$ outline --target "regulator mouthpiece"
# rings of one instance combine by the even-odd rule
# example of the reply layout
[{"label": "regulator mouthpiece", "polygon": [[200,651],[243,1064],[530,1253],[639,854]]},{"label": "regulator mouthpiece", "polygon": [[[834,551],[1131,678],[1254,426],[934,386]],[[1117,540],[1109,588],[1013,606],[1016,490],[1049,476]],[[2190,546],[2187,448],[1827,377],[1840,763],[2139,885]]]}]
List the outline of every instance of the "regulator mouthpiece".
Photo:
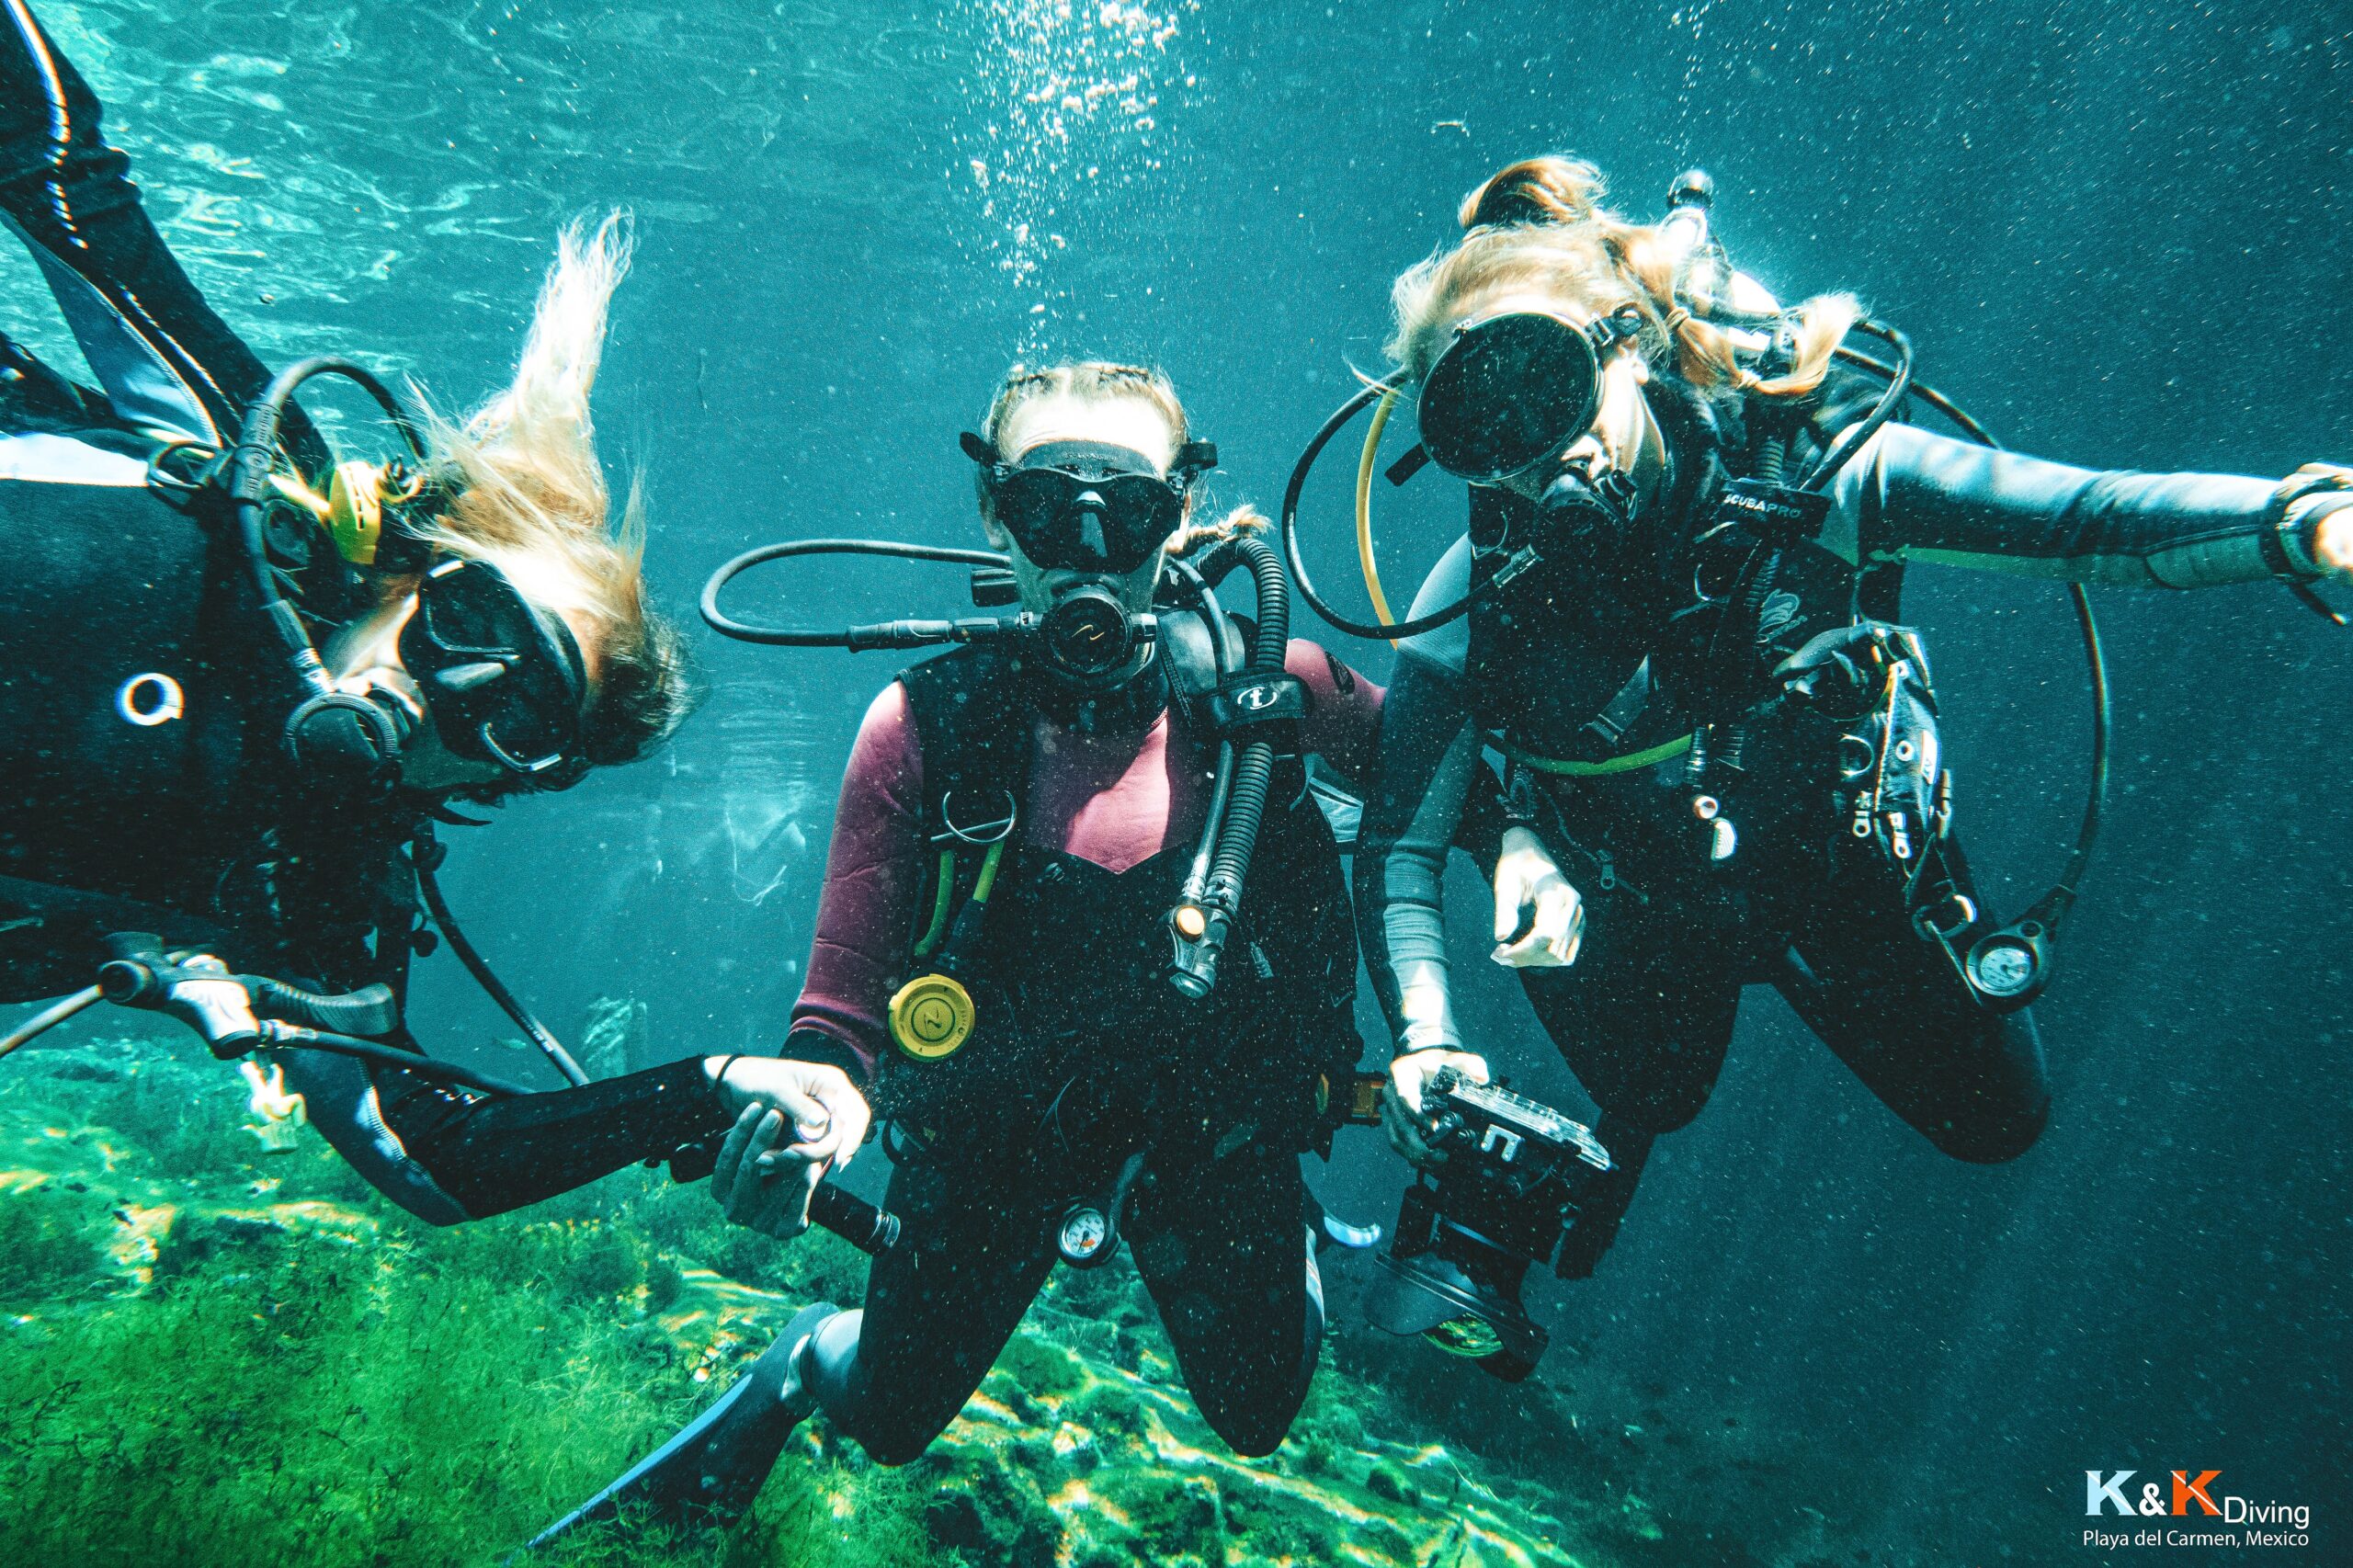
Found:
[{"label": "regulator mouthpiece", "polygon": [[1050,665],[1058,672],[1079,681],[1100,680],[1126,667],[1140,646],[1152,641],[1155,624],[1152,617],[1131,615],[1115,597],[1102,588],[1082,587],[1060,598],[1040,619],[1037,629],[1038,643]]}]

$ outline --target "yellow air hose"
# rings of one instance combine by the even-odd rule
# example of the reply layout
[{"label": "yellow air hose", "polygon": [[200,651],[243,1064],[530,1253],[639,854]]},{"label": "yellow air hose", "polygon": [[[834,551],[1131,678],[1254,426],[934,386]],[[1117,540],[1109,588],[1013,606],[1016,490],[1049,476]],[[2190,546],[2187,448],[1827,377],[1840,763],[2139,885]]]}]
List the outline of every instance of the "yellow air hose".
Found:
[{"label": "yellow air hose", "polygon": [[[1385,392],[1376,407],[1360,456],[1356,490],[1356,534],[1361,570],[1374,612],[1381,625],[1395,624],[1382,590],[1373,551],[1370,507],[1370,483],[1381,436],[1393,410],[1397,396],[1394,389]],[[1390,639],[1391,646],[1396,646],[1396,639]]]}]

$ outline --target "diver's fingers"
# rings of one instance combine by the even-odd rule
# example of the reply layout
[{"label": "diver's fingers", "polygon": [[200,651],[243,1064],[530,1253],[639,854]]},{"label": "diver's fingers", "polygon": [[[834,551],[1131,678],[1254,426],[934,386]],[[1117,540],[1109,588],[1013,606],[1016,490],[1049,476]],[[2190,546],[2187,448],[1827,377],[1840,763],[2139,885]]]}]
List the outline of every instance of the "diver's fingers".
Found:
[{"label": "diver's fingers", "polygon": [[1510,945],[1528,932],[1536,914],[1536,906],[1529,887],[1524,879],[1515,874],[1511,861],[1499,862],[1495,892],[1494,938],[1498,945]]},{"label": "diver's fingers", "polygon": [[723,1209],[730,1220],[742,1224],[755,1224],[761,1219],[767,1194],[767,1184],[758,1178],[764,1174],[765,1157],[783,1135],[786,1121],[780,1111],[760,1107],[734,1185],[722,1197]]},{"label": "diver's fingers", "polygon": [[1428,1159],[1429,1150],[1422,1136],[1417,1119],[1404,1106],[1392,1085],[1384,1089],[1381,1100],[1381,1114],[1383,1129],[1392,1148],[1404,1158],[1417,1165]]},{"label": "diver's fingers", "polygon": [[778,1240],[790,1240],[809,1229],[808,1210],[811,1198],[826,1167],[821,1164],[800,1165],[792,1175],[767,1184],[767,1210],[762,1230]]},{"label": "diver's fingers", "polygon": [[813,1165],[794,1167],[801,1179],[781,1179],[761,1183],[750,1217],[745,1221],[748,1227],[779,1241],[790,1241],[807,1228],[806,1210],[813,1182],[809,1179],[823,1168]]},{"label": "diver's fingers", "polygon": [[711,1190],[723,1205],[738,1179],[747,1149],[764,1109],[756,1104],[747,1106],[740,1112],[723,1142],[713,1169]]},{"label": "diver's fingers", "polygon": [[812,1085],[809,1093],[826,1111],[837,1135],[838,1148],[834,1159],[836,1168],[847,1168],[864,1142],[870,1121],[870,1110],[862,1096],[842,1076],[839,1081],[824,1080]]},{"label": "diver's fingers", "polygon": [[1540,934],[1532,927],[1515,941],[1497,946],[1491,954],[1492,961],[1504,967],[1519,968],[1552,967],[1545,955]]},{"label": "diver's fingers", "polygon": [[1545,955],[1544,967],[1563,967],[1573,961],[1582,934],[1584,916],[1582,899],[1563,879],[1551,879],[1539,889],[1536,915],[1530,934]]},{"label": "diver's fingers", "polygon": [[811,1223],[809,1210],[814,1191],[827,1171],[824,1165],[812,1165],[805,1168],[805,1181],[790,1185],[788,1189],[795,1195],[790,1209],[789,1217],[792,1229],[790,1233],[796,1235],[809,1229]]},{"label": "diver's fingers", "polygon": [[[798,1160],[822,1162],[833,1159],[839,1143],[840,1128],[825,1106],[800,1086],[783,1085],[773,1091],[773,1098],[782,1111],[791,1115],[794,1142],[781,1152],[781,1157]],[[764,1168],[777,1165],[779,1155],[768,1155],[760,1161]]]}]

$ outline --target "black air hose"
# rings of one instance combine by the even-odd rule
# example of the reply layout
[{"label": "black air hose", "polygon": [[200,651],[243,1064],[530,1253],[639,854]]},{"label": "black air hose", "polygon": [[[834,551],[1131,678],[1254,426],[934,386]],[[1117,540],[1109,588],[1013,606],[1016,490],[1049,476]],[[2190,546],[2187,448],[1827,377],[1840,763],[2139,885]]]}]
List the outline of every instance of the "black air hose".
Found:
[{"label": "black air hose", "polygon": [[399,1008],[391,987],[377,982],[349,993],[335,994],[317,994],[263,975],[241,975],[236,978],[245,988],[256,1013],[341,1035],[375,1036],[388,1033],[399,1026]]},{"label": "black air hose", "polygon": [[[1215,956],[1239,907],[1269,792],[1274,759],[1273,744],[1259,739],[1245,745],[1235,769],[1226,818],[1212,866],[1208,894],[1213,914],[1204,943]],[[1277,676],[1284,670],[1290,614],[1289,588],[1279,559],[1265,541],[1245,535],[1220,548],[1232,551],[1252,572],[1257,594],[1256,635],[1248,675]]]},{"label": "black air hose", "polygon": [[442,1059],[428,1057],[415,1051],[332,1031],[274,1021],[269,1027],[269,1041],[256,1048],[256,1054],[266,1058],[278,1049],[304,1049],[320,1051],[403,1071],[430,1080],[445,1082],[499,1097],[522,1097],[534,1093],[526,1087]]}]

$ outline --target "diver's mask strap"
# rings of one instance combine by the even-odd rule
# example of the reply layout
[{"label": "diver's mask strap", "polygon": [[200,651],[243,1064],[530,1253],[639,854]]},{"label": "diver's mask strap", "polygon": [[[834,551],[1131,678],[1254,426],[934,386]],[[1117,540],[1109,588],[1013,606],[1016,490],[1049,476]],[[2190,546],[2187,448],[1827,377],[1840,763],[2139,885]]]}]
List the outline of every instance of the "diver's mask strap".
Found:
[{"label": "diver's mask strap", "polygon": [[[1169,484],[1181,493],[1188,490],[1199,476],[1219,467],[1219,450],[1214,443],[1202,440],[1188,440],[1178,449],[1166,472]],[[984,437],[969,430],[959,433],[959,447],[992,480],[1008,466],[1000,449]]]}]

